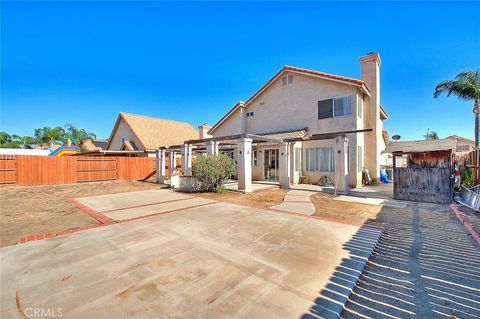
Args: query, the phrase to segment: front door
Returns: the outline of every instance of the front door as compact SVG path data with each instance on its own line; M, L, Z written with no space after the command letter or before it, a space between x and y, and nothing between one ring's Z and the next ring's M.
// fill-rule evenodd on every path
M269 180L278 180L278 176L279 172L278 170L279 158L279 150L277 149L267 149L265 150L264 151L264 179Z

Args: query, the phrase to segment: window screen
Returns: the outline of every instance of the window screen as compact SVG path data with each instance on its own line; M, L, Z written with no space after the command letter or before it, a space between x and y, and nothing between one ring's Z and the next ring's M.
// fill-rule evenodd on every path
M322 119L329 118L333 117L333 99L326 99L328 100L323 100L318 102L318 119Z
M334 99L334 116L340 116L351 115L351 96L346 96L344 97L339 97Z

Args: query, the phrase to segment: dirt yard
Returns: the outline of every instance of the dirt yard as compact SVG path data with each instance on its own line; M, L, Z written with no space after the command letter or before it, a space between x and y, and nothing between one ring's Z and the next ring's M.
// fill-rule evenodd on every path
M62 185L27 187L14 187L0 188L0 227L1 231L0 242L1 247L15 244L23 236L68 230L97 224L98 222L68 202L67 199L88 196L116 193L159 188L157 184L141 182L104 182L102 183L94 183L70 185Z
M318 193L311 196L310 198L316 209L314 216L318 216L324 218L352 224L361 224L369 219L376 219L377 216L381 209L381 206L335 200L334 201L335 196L331 194L322 193Z
M260 190L250 193L245 194L237 192L227 192L222 194L214 193L200 193L194 194L195 196L209 199L232 203L236 204L245 205L262 208L268 207L282 203L285 196L288 191L283 189L263 189L265 190Z

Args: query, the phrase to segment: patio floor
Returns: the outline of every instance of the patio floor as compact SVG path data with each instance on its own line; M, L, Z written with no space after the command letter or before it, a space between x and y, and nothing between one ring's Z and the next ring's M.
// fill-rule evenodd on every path
M226 203L216 202L208 205L184 207L184 203L193 203L189 196L164 190L116 194L80 199L84 204L113 217L128 213L127 218L143 215L147 217L108 225L77 233L0 249L1 309L0 318L26 317L25 310L33 308L60 309L66 318L143 318L155 316L170 317L210 317L273 318L298 317L309 313L320 291L325 288L338 265L345 260L351 260L352 278L358 276L380 234L377 228L364 228ZM148 217L151 212L162 211L162 204L176 207L166 213Z

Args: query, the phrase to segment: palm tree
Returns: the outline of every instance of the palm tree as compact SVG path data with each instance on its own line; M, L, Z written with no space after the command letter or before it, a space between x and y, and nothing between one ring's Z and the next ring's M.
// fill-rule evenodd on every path
M426 140L438 140L439 138L438 133L434 131L427 131L429 132L425 135L424 136Z
M65 132L63 128L59 127L53 127L55 128L47 127L42 127L44 128L39 128L35 129L35 133L34 135L37 141L41 142L42 143L46 143L50 146L48 147L53 149L54 143L61 143L65 136Z
M94 133L88 132L84 129L79 129L73 125L68 123L65 127L67 132L66 136L75 142L81 147L79 148L83 148L84 144L85 141L89 139L92 140L96 138L96 136Z
M463 100L468 101L473 101L474 103L473 112L475 116L475 147L479 149L480 123L480 74L478 70L472 71L469 70L461 72L452 80L443 81L437 85L433 96L436 98L443 93L447 93L447 96L454 95Z

